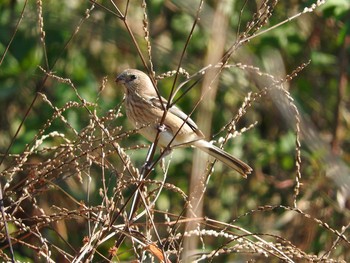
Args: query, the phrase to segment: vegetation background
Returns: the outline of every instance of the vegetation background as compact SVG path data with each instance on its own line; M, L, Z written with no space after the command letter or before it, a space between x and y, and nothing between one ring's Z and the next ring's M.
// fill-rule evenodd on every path
M1 220L1 260L11 260L10 239L16 261L45 262L72 262L113 260L123 262L147 261L226 262L249 260L257 262L323 260L349 262L350 182L349 84L350 32L350 2L345 0L246 1L196 1L174 0L130 1L19 1L6 0L0 2L0 125L1 179L4 203ZM127 122L122 104L124 90L115 84L115 75L127 68L136 68L159 76L158 87L162 95L168 99L172 86L186 80L186 74L174 75L179 66L191 76L205 67L204 74L195 75L178 94L177 104L195 120L208 137L218 143L225 143L224 149L253 166L254 172L245 179L217 162L211 171L212 161L191 149L177 149L158 166L141 180L138 173L145 161L149 143L137 134ZM138 209L132 207L132 201L141 203ZM218 61L227 63L223 69ZM156 150L154 160L160 155Z

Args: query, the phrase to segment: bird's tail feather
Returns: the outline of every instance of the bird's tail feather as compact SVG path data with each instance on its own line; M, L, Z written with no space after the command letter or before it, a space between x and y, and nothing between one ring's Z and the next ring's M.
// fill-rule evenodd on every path
M193 145L212 156L226 165L231 168L235 170L246 178L248 174L250 174L251 173L253 169L248 165L242 161L235 157L229 154L223 150L208 142L204 140L199 140L192 144Z

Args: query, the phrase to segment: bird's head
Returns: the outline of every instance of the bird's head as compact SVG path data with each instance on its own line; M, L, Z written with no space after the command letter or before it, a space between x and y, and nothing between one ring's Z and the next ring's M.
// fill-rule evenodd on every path
M148 75L141 71L136 69L126 69L116 77L116 82L121 84L124 86L126 94L128 95L134 93L138 93L139 95L143 95L154 96L156 93L155 89L151 80Z

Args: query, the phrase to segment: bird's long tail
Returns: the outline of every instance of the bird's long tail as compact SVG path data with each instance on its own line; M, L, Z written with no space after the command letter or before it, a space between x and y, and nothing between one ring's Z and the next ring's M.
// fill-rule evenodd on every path
M248 165L242 161L235 157L229 154L228 153L205 140L199 140L195 142L194 141L193 145L212 156L226 165L231 168L235 170L246 178L248 174L250 174L251 173L253 169Z

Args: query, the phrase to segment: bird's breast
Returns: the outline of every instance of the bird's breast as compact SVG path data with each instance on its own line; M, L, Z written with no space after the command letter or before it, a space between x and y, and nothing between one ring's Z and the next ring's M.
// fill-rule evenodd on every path
M152 124L159 123L162 113L144 100L144 99L140 98L137 96L133 97L127 97L126 100L126 113L128 118L132 125L136 128L140 128L144 126Z

